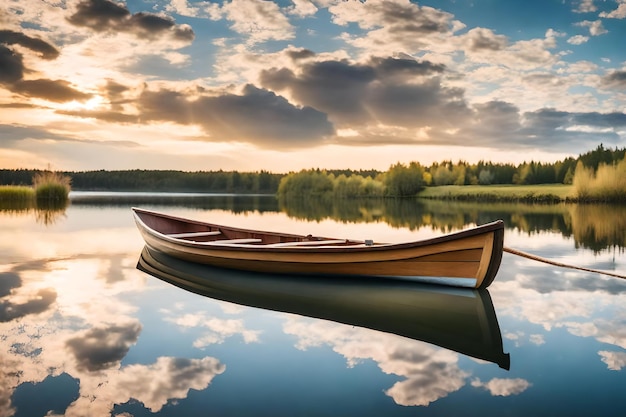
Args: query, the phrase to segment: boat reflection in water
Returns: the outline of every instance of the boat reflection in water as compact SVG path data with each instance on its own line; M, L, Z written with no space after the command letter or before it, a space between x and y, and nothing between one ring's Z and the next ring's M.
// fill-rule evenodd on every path
M503 369L509 369L510 358L508 353L504 353L501 335L491 298L486 289L459 288L371 278L366 281L348 277L320 277L275 275L223 269L181 260L145 247L137 264L137 268L157 278L182 288L211 298L248 306L318 318L395 334L437 345L469 356L498 364Z

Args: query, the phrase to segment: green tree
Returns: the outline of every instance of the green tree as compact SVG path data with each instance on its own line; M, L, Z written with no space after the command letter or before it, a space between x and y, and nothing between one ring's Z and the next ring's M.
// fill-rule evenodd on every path
M327 198L331 196L334 188L333 179L324 171L316 170L303 170L297 173L291 173L281 179L278 189L278 196L284 198L315 197L322 197Z
M397 197L403 197L414 196L424 187L424 169L418 162L411 162L408 166L398 163L390 167L385 176L384 182L386 195Z

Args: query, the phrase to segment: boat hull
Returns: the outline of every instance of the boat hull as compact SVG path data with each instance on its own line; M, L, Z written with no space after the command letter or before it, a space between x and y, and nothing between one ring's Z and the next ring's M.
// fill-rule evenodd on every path
M357 242L346 246L324 245L313 247L275 247L288 239L305 239L303 236L246 230L188 220L140 209L133 209L136 223L148 247L183 260L225 268L268 273L295 274L374 276L407 279L440 278L453 278L455 283L466 280L466 285L481 288L487 287L495 278L501 262L504 230L503 223L499 221L457 233L423 241L392 244L376 244L368 245ZM230 238L259 239L264 244L220 244L221 240L207 241L195 241L171 237L174 232L193 230L214 230L219 230Z

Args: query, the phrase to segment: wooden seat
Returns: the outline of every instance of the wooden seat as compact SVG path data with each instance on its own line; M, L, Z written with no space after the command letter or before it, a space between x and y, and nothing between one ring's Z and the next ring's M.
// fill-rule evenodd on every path
M191 232L183 233L167 234L167 236L174 238L189 238L194 237L211 236L215 236L221 234L221 232L219 231L203 231L201 232Z
M215 246L224 245L236 245L240 244L261 243L263 239L251 238L243 238L239 239L229 239L201 242L194 242L198 244L209 245L217 245Z
M337 244L346 243L346 239L342 239L338 240L331 240L309 241L302 241L284 242L264 245L264 247L268 247L275 248L282 247L305 246L316 246L332 244Z

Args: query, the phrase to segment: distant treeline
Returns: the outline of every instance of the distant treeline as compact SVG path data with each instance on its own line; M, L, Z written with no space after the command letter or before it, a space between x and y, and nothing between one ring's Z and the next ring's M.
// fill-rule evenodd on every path
M435 163L428 167L416 162L392 165L387 171L369 170L306 170L284 174L267 172L205 171L195 172L148 170L62 172L70 178L72 190L135 191L159 191L245 193L277 193L281 197L297 196L350 197L394 197L413 196L425 186L452 185L529 184L573 184L577 165L586 166L585 179L596 177L599 167L616 165L625 158L626 148L618 149L605 148L601 143L596 149L581 155L577 158L568 158L553 163L525 162L521 164L497 163L482 161L472 164L462 161L454 162L449 160ZM0 185L31 185L34 176L41 170L5 170L0 170Z
M101 171L68 172L62 173L70 178L72 190L109 191L145 191L168 192L203 192L236 193L276 193L282 174L276 174L265 171L256 172L214 171L191 172L156 170L132 170L110 171ZM6 170L0 170L0 184L15 185L32 185L32 177L41 171L35 170Z

